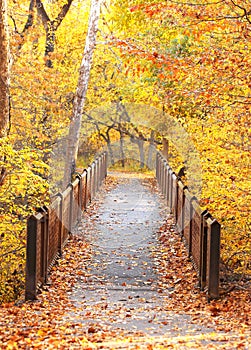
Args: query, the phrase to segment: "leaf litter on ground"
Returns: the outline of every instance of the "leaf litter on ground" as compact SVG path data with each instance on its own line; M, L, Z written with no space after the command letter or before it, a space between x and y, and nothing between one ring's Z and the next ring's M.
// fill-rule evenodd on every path
M200 349L204 348L213 349L249 349L251 342L251 299L250 288L244 286L233 290L218 300L208 302L206 293L199 290L197 276L192 264L188 257L187 251L183 241L176 229L171 215L167 214L165 208L161 209L163 220L157 232L158 240L161 248L152 252L152 257L159 277L157 282L159 295L165 295L164 301L161 306L155 305L151 312L152 319L149 319L149 327L162 311L167 315L189 315L193 324L201 325L201 329L209 328L208 332L182 334L182 327L179 323L166 334L160 335L153 335L141 330L113 327L113 320L120 318L123 322L134 317L135 310L128 311L125 307L118 305L116 310L108 308L107 295L100 296L102 300L89 310L84 303L77 304L70 298L75 288L80 286L87 287L91 280L97 281L102 285L102 277L91 275L89 265L93 255L93 248L85 237L95 232L95 222L98 210L102 204L106 193L108 193L122 182L126 183L129 177L136 174L129 174L125 176L108 176L98 196L83 215L83 220L66 246L63 255L52 269L50 276L49 283L43 287L35 302L23 302L2 304L0 308L0 349L178 349ZM154 178L141 176L141 182L151 191L159 193ZM142 297L138 302L139 308L144 308L148 301ZM163 326L168 325L170 318L158 321ZM89 319L98 320L98 316L101 320L88 324ZM105 323L101 321L104 316L108 318ZM79 307L84 308L80 314ZM135 297L129 295L128 300ZM168 289L168 297L165 296ZM87 323L83 322L84 317Z

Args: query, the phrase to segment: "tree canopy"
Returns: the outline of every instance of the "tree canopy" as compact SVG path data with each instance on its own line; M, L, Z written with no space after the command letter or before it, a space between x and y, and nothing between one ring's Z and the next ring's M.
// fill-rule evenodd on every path
M152 146L162 149L166 139L169 143L169 161L175 171L187 166L187 160L191 153L191 148L181 151L177 145L191 143L198 156L201 176L200 203L204 208L208 208L222 224L222 259L233 271L242 272L250 269L250 210L251 202L250 185L251 121L250 117L251 89L250 61L251 37L251 15L248 1L242 0L186 1L115 0L102 2L97 37L89 83L82 115L82 128L80 134L78 167L84 166L104 147L109 148L111 160L116 146L123 166L127 156L126 147L130 158L136 152L142 166L150 164ZM0 188L0 260L2 268L0 278L0 300L15 298L22 289L25 255L25 229L27 216L38 207L49 203L51 193L59 189L63 182L65 150L57 151L57 144L65 146L65 140L71 121L88 26L90 1L73 0L39 1L8 0L8 25L11 60L10 85L8 89L9 116L0 118L2 130L8 128L8 134L1 132L0 169L4 169L5 176ZM179 126L179 144L171 131L174 125ZM1 45L6 48L7 42L0 27ZM6 84L1 80L1 96L5 93ZM143 106L138 112L136 106Z

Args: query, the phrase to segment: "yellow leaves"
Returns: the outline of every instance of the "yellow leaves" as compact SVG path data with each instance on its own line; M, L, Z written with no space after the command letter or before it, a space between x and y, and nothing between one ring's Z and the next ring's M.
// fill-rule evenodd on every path
M6 176L0 190L0 214L1 218L0 225L0 263L1 267L0 276L0 303L4 300L12 300L18 297L23 287L24 280L26 223L26 218L34 209L46 203L48 187L47 181L41 177L47 177L48 171L48 166L42 160L42 153L37 152L33 149L26 147L17 148L12 144L15 144L15 137L0 138L0 147L1 151L0 164L0 168L4 167L6 171Z
M18 350L19 348L18 343L14 341L12 341L8 343L6 349L7 350Z

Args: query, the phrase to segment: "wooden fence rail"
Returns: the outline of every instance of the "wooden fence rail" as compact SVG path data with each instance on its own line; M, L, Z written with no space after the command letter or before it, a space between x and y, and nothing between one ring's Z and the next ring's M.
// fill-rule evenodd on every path
M198 273L199 283L201 290L207 289L209 299L215 299L219 297L219 279L220 257L220 224L210 214L207 210L202 211L196 198L192 196L186 186L178 179L176 175L169 166L165 158L158 151L156 158L156 176L161 190L167 201L167 204L174 216L176 223L178 229L184 239L188 249L188 253L191 258Z
M53 264L57 258L62 252L63 248L67 241L69 236L79 220L80 220L82 211L85 210L96 194L107 174L107 153L103 152L81 175L80 173L72 183L70 183L63 193L58 193L49 207L40 208L39 212L29 217L27 224L26 264L25 297L26 300L32 300L36 299L38 287L46 283L48 278L48 275Z

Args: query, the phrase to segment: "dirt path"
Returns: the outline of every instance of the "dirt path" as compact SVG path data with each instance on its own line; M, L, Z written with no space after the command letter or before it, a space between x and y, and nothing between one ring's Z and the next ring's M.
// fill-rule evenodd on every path
M237 291L218 301L208 304L206 294L199 291L197 284L197 278L180 236L176 231L172 219L158 193L155 182L152 178L133 174L111 174L96 199L88 209L57 265L53 268L49 284L43 288L36 302L31 303L7 304L0 307L0 349L149 349L250 349L251 303L249 290Z

